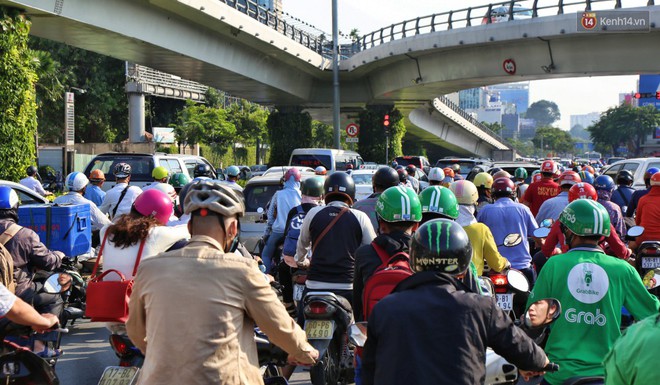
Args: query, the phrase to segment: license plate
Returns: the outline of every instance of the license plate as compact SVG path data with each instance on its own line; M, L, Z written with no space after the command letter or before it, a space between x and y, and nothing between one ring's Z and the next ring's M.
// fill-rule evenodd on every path
M334 328L334 321L328 320L307 320L305 323L305 329L306 335L308 339L332 339Z
M642 257L641 264L642 268L647 269L649 269L660 268L660 257Z
M507 311L511 311L513 308L513 294L496 294L497 305L503 310Z
M106 367L98 384L99 385L132 385L137 380L139 368L137 367L129 367L109 366L111 367Z
M293 297L296 302L300 302L302 298L303 292L305 288L305 285L294 284L294 293Z

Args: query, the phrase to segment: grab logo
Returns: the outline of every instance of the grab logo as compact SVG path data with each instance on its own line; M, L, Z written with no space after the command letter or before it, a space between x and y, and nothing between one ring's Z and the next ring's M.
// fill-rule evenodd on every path
M589 325L593 325L604 326L607 321L605 315L601 314L600 309L596 309L596 314L590 312L578 311L574 308L568 308L565 313L565 318L567 322L572 323L584 323Z
M601 300L606 294L609 288L609 278L603 268L598 265L591 263L580 263L572 268L568 275L567 284L569 291L574 298L578 301L587 304L592 304Z

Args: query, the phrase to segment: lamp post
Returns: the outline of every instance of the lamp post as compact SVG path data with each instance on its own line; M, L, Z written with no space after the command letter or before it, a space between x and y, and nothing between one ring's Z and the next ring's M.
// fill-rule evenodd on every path
M338 33L338 11L337 0L332 0L332 24L333 46L333 119L334 141L334 147L337 149L341 149L340 138L340 98L339 75L339 56Z
M68 153L74 150L75 134L75 101L74 92L81 94L85 94L88 90L76 87L69 87L70 91L65 92L64 98L65 104L64 138L65 136L64 145L63 172L65 176L68 174Z

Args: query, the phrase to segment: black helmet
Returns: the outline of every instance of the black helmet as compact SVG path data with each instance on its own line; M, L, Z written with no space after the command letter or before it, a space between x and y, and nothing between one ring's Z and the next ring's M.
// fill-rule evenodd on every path
M305 195L311 197L322 197L324 193L324 177L319 176L317 177L310 177L303 181L301 185L301 191L302 195Z
M372 180L372 184L384 190L390 187L397 186L399 183L399 177L397 172L393 168L387 167L380 167L374 174Z
M411 241L410 254L411 267L415 272L428 271L433 271L455 275L465 272L468 267L472 257L472 247L467 234L459 223L448 219L436 219L424 223L415 233Z
M194 171L194 177L213 177L212 171L210 166L204 163L200 163L195 166Z
M116 164L113 171L114 176L119 179L122 179L126 178L131 175L132 170L131 165L127 163L122 162Z
M398 181L399 179L400 183L405 183L407 180L408 174L406 170L402 167L401 168L397 168L396 170L398 177Z
M616 180L617 184L631 185L634 181L634 177L632 173L628 170L622 170L618 172L616 176Z
M406 169L407 173L412 176L415 176L417 168L416 167L414 164L411 164L407 165L405 169Z
M502 171L503 170L499 167L495 167L491 168L487 171L491 176L500 171Z
M32 165L27 168L26 172L28 176L34 176L38 171L37 167L33 165Z
M328 198L338 194L342 195L346 197L350 198L350 204L352 205L355 195L355 186L354 182L352 178L349 174L342 172L335 172L326 178L324 186L324 189L326 193L325 198L327 204L329 202ZM331 201L335 199L331 199Z

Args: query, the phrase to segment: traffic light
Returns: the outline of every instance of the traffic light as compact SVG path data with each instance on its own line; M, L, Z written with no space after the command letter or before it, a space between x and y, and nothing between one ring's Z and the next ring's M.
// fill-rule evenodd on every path
M655 98L656 99L660 99L660 92L650 93L651 92L643 93L638 92L633 95L635 99L651 99Z
M384 119L383 124L386 129L389 127L390 123L389 118L389 114L385 114L387 115L384 115Z
M641 97L641 93L638 92L633 95L635 99L640 99Z
M656 99L660 100L660 91L656 91L655 96Z

